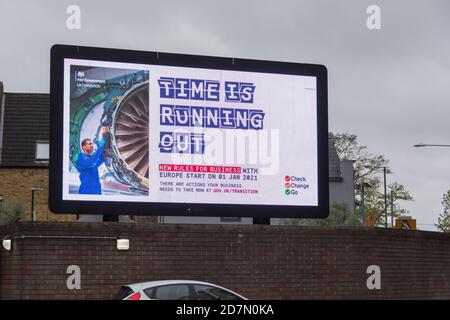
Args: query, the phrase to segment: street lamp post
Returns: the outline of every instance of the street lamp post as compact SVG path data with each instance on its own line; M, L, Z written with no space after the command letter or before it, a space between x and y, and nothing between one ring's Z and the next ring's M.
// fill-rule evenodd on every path
M412 145L415 147L424 147L428 146L437 147L450 147L450 144L431 144L420 143Z
M384 192L385 212L385 228L389 227L388 226L388 222L387 206L387 189L386 178L387 170L386 166L383 166L384 182Z
M394 228L394 190L391 190L391 227Z
M423 147L430 146L445 147L450 147L450 145L448 144L430 144L418 143L420 144L415 144L414 147Z
M32 187L31 189L32 193L31 206L31 221L35 221L36 219L36 213L34 209L34 201L35 195L34 197L35 192L42 191L43 189L35 187Z
M364 226L365 222L365 196L364 183L362 184L361 193L361 225Z

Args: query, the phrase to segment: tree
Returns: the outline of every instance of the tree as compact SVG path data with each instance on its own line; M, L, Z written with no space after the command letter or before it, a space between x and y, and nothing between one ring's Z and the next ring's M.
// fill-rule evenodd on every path
M366 215L367 210L374 209L380 213L378 218L375 221L375 226L385 225L385 206L384 189L381 193L382 183L380 169L386 168L387 173L392 173L388 166L389 160L383 155L373 155L364 150L368 147L358 144L356 135L348 133L344 133L335 135L335 144L338 155L341 160L354 160L355 204L356 212L361 212L362 191L364 186L364 210ZM391 216L390 207L390 194L393 190L393 214L396 218L408 212L400 206L399 200L408 201L413 201L413 198L402 184L395 182L388 185L388 216Z
M24 213L24 209L22 204L18 203L11 205L9 205L4 202L0 202L0 225L3 225L13 223L17 221L22 217Z
M444 209L443 213L440 214L438 218L438 224L435 225L438 229L439 230L443 232L450 232L450 189L445 193L444 192L443 197L442 204Z

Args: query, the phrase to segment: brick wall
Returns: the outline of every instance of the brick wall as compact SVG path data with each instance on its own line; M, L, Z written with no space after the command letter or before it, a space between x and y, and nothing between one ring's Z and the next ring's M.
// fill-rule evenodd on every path
M332 228L322 229L292 226L275 226L253 225L244 226L216 225L170 225L109 223L37 222L23 222L15 225L0 227L0 238L6 235L65 236L122 236L130 238L130 251L116 251L114 240L105 240L36 238L14 239L12 251L0 250L0 298L5 299L110 299L120 285L135 282L165 279L192 279L208 281L230 288L252 299L308 299L353 298L363 299L394 298L428 299L439 298L450 299L450 235L442 233L361 228ZM81 290L68 290L66 285L68 265L78 265L81 269ZM374 264L381 267L381 290L367 290L367 267Z

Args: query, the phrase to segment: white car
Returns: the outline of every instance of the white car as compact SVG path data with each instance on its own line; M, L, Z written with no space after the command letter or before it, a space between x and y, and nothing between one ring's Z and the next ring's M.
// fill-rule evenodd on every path
M210 283L190 280L164 280L162 281L154 281L131 284L120 287L114 298L117 300L249 300L246 298L228 289Z

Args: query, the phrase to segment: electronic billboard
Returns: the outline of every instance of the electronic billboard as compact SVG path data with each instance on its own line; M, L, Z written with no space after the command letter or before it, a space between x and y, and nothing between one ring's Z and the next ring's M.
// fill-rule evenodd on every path
M177 54L61 45L54 45L51 52L51 100L50 183L49 203L51 212L59 213L220 216L295 217L322 218L328 216L328 162L327 69L320 65Z

